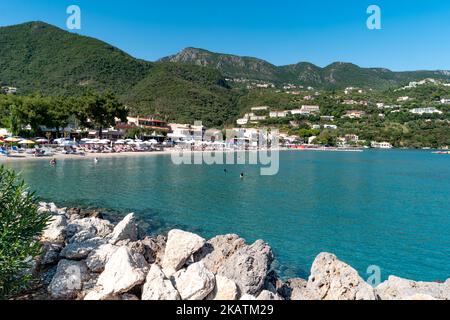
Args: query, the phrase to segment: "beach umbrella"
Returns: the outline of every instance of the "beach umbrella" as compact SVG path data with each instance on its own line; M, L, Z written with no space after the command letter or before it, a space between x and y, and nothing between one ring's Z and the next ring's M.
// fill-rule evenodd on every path
M38 143L48 143L49 141L47 139L43 138L40 138L35 141Z
M7 138L3 141L7 142L16 143L14 142L19 142L21 139L14 137L9 137Z
M17 143L24 145L29 145L34 144L37 142L30 140L22 140Z

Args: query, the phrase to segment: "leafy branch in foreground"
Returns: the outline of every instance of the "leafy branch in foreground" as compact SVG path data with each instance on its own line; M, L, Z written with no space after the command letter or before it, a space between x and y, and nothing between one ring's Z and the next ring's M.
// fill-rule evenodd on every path
M18 175L13 171L0 166L0 299L5 299L27 288L32 276L29 270L33 262L33 258L40 254L41 248L39 241L39 237L45 228L49 218L48 214L38 212L37 201L34 194L28 192L27 187L23 181L19 179Z

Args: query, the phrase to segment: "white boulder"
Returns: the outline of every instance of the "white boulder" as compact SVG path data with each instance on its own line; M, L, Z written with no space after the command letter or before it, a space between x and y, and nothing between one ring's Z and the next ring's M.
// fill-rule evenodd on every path
M316 258L312 266L310 276L307 285L307 289L315 300L376 300L374 289L359 276L357 271L342 261L338 260L336 256L329 253L321 253Z
M202 300L208 296L213 290L215 286L215 279L214 274L207 269L202 262L198 262L191 265L186 269L180 270L173 276L173 280L176 288L180 294L182 300Z
M144 282L148 271L148 265L143 256L139 254L134 253L128 248L124 246L119 248L110 258L106 265L97 282L97 285L101 287L103 295L116 295L125 293Z
M46 228L43 232L42 237L41 235L41 240L45 242L56 243L62 243L65 241L66 235L67 221L65 217L66 216L61 216L57 215L59 216L53 216L48 223Z
M111 244L115 244L122 240L138 241L138 228L136 222L136 218L134 213L131 213L125 217L122 221L117 224L113 231L110 241Z
M412 298L424 297L433 297L434 299L445 300L450 300L450 280L444 283L428 282L418 282L393 276L390 276L387 281L383 282L375 288L375 292L381 300L412 300Z
M153 264L146 278L146 281L143 287L142 300L180 300L180 296L178 292L174 287L171 281L167 278L158 265Z
M214 290L208 295L207 300L213 300L230 301L237 300L239 294L238 291L237 285L231 280L222 276L216 275L216 284Z
M168 235L168 239L166 244L164 256L162 260L162 266L164 273L168 276L170 276L180 269L185 263L187 259L197 251L204 245L206 241L201 237L195 234L179 230L171 230Z

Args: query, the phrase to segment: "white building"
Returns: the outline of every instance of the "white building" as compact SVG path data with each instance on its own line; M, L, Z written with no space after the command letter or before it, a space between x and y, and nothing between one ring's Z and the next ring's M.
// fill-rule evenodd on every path
M427 114L433 114L437 113L438 114L442 114L443 112L433 107L430 107L426 108L415 108L410 110L411 113L420 115Z
M303 105L301 109L294 109L289 112L293 115L309 115L313 114L320 113L320 106L314 105Z
M376 142L375 141L371 142L371 144L372 148L383 149L392 149L393 147L390 143L386 142Z
M17 92L17 88L14 87L4 86L2 87L1 88L1 93L6 94L16 94Z
M348 141L355 142L356 144L359 140L359 136L354 134L348 134L346 135L345 136L345 140Z
M172 132L167 135L174 141L189 141L193 140L198 141L202 141L205 130L204 126L197 125L183 124L172 123L168 125L170 126Z
M350 110L346 112L346 114L342 117L353 119L358 119L365 115L366 113L364 111L354 110Z
M253 111L265 111L269 109L269 107L267 106L257 106L259 107L254 107L250 109Z
M302 110L300 109L294 109L290 111L292 115L300 115L304 114Z
M272 118L282 118L287 117L287 116L289 112L290 111L271 111L269 115Z
M403 97L399 97L397 100L397 102L405 102L410 100L410 97L408 96L401 96Z
M332 125L326 124L324 125L324 129L337 130L338 127L336 125Z
M317 124L315 125L314 126L313 124L312 129L316 130L320 130L321 128L321 126Z
M442 103L440 104L450 104L450 99L446 99L444 98L443 99L442 98L440 102Z
M261 121L266 120L266 116L251 116L250 119L250 121Z
M242 119L237 119L236 123L239 125L247 125L248 123L248 118L240 118Z

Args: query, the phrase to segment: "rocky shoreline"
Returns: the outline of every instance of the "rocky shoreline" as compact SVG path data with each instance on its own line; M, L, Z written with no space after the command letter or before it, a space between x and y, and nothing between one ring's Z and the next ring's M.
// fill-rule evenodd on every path
M41 202L38 211L52 213L52 218L42 236L43 254L35 260L31 271L39 280L31 291L16 299L99 300L450 300L450 279L443 283L417 282L392 276L386 281L374 288L358 275L357 271L330 253L320 253L313 263L309 279L290 279L283 282L271 268L274 258L270 246L261 239L250 245L237 235L221 235L207 240L195 234L179 230L171 230L167 236L148 237L139 228L134 214L129 214L115 226L103 218L101 212L76 209L58 208L55 204Z

